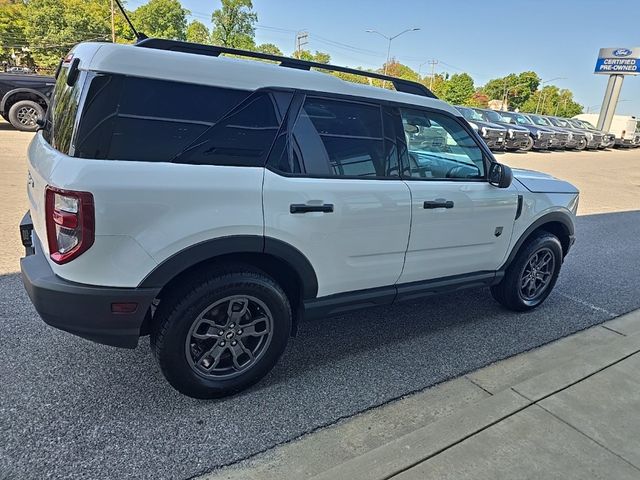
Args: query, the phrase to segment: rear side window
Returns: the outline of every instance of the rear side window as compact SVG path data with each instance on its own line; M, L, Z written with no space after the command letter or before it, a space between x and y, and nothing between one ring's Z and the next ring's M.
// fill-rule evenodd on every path
M398 157L392 143L385 141L381 106L316 97L307 97L293 128L293 156L303 160L306 173L310 175L348 177L398 177Z
M287 99L275 98L278 94L254 93L246 91L159 80L100 74L95 76L90 83L75 143L75 156L86 158L159 162L175 162L218 165L262 165L278 129L282 110Z

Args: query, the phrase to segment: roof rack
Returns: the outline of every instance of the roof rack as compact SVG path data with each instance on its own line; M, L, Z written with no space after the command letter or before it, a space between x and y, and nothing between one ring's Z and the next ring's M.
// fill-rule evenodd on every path
M280 66L304 70L315 68L357 75L391 82L396 90L400 92L434 98L438 98L428 88L420 83L377 73L339 66L332 65L269 54L225 47L170 40L154 38L148 38L138 41L135 45L140 47L218 57L222 54L228 54L278 62Z

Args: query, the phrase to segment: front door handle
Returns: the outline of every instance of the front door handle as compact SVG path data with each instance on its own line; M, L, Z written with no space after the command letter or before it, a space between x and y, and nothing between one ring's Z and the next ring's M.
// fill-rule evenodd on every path
M424 201L423 208L425 209L429 209L444 208L449 209L454 208L454 202L443 199L437 199L434 201Z
M334 210L334 205L332 204L311 205L305 204L290 204L290 214L298 214L312 212L332 213Z

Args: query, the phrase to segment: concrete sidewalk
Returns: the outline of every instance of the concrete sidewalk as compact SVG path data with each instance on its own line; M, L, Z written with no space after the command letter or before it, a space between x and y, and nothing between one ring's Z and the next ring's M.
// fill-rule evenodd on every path
M639 310L532 351L501 361L465 376L361 414L277 448L237 465L204 476L208 480L311 478L315 480L450 479L640 479L640 314Z

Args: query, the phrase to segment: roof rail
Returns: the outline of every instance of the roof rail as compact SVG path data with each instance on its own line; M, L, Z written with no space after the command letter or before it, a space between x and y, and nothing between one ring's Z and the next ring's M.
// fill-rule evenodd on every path
M228 54L278 62L280 66L304 70L315 68L357 75L391 82L396 90L401 92L433 98L437 98L428 88L420 83L377 73L365 71L347 67L337 66L287 57L225 47L178 41L154 38L149 38L138 41L135 45L140 47L218 57L222 54Z

